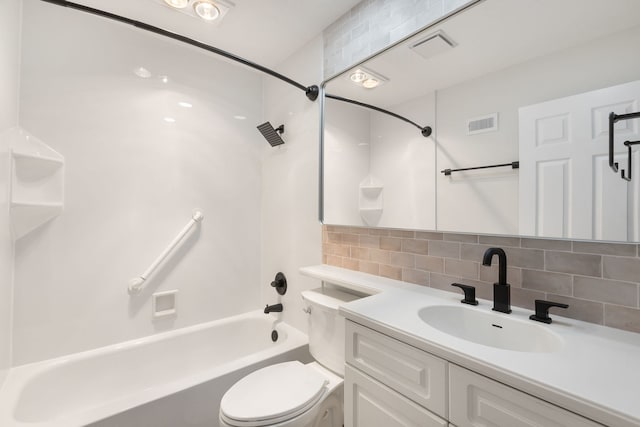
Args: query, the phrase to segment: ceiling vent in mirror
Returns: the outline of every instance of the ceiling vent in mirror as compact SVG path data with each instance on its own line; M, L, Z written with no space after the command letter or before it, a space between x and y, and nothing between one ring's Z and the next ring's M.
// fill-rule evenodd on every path
M159 3L169 7L172 9L189 16L199 18L208 23L220 23L224 17L235 5L229 1L225 0L155 0L156 3Z
M423 38L410 46L410 49L419 55L426 59L430 58L436 55L446 51L458 45L448 36L442 31L438 31Z

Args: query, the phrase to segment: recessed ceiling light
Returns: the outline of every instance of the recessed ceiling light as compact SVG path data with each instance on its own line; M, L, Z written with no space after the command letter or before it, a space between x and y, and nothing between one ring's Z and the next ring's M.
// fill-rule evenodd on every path
M240 115L234 115L233 118L237 120L246 120L246 116Z
M174 8L180 9L185 8L188 4L189 0L164 0L166 4Z
M161 76L160 78L161 82L166 84L170 81L169 80L168 76Z
M204 20L208 21L212 21L216 19L220 16L220 11L218 7L212 2L205 0L198 0L193 3L193 8L197 15Z
M348 75L351 82L357 85L367 89L372 89L379 86L389 80L375 72L363 67L359 67L355 69Z
M192 108L192 104L187 102L182 101L178 103L178 105L184 108Z
M226 15L236 5L230 0L152 0L156 3L162 4L165 7L169 7L173 10L191 17L198 18L212 25L219 25Z
M358 83L362 82L367 79L368 75L362 71L360 70L356 70L350 75L350 79L354 82Z
M365 88L370 89L374 88L380 85L380 81L374 78L368 78L362 82L362 86Z
M176 120L174 118L170 117L165 117L164 120L165 122L170 123L175 123Z

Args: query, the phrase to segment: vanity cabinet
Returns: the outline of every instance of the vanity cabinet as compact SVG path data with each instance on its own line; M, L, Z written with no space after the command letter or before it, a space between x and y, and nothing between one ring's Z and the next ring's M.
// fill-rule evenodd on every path
M395 339L351 321L346 321L345 427L484 427L488 426L511 427L597 427L602 425L461 367Z
M547 427L598 427L602 425L592 421L527 394L519 391L456 365L450 364L449 375L449 420L459 427L483 427L488 425L534 427L542 426Z
M443 418L447 416L446 405L446 395L441 391L446 390L447 374L447 362L409 345L352 322L347 322L346 331L346 363L361 371L393 389Z
M345 372L345 426L356 427L447 427L448 423L441 418L397 392L358 370L347 365Z

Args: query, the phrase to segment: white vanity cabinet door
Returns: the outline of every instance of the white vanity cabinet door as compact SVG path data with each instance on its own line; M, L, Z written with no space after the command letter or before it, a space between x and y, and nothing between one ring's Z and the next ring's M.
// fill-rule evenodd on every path
M353 368L347 364L345 372L344 390L345 394L345 427L447 427L449 423L391 389Z
M350 321L346 321L346 362L442 417L446 418L447 362L423 351Z
M450 392L449 403L450 407L449 420L459 427L484 427L488 426L509 427L601 427L601 425L529 395L452 364L449 367Z

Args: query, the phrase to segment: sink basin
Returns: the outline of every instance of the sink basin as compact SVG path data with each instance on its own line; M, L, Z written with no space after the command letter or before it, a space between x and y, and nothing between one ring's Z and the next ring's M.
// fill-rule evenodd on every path
M418 314L420 319L435 329L458 338L475 343L506 350L525 352L554 352L562 348L563 340L560 336L550 330L548 326L518 319L491 312L485 312L475 309L459 306L429 306L419 310Z

